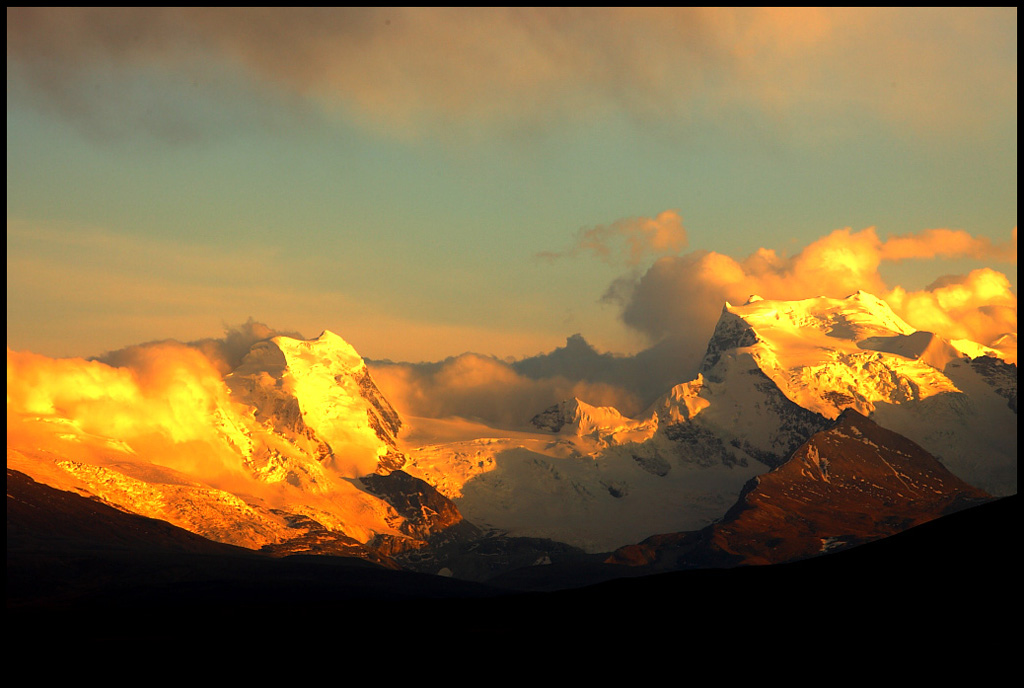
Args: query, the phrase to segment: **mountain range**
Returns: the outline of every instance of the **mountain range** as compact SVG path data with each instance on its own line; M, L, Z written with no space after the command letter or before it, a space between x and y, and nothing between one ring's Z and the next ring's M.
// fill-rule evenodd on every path
M311 341L281 335L254 343L238 363L216 370L202 354L183 345L164 344L144 350L150 375L159 364L171 368L160 398L135 399L123 389L144 375L94 361L55 361L8 350L8 562L38 550L29 522L47 523L47 508L17 495L48 487L82 500L76 522L89 528L64 543L91 538L142 552L148 539L173 541L180 555L207 553L245 562L310 554L362 559L367 566L531 589L561 588L654 572L796 562L884 538L974 505L1016 493L1016 367L995 350L914 330L878 298L860 291L845 299L774 301L752 297L742 306L725 305L695 379L665 381L665 392L637 416L574 397L537 411L517 427L494 427L459 419L411 419L427 442L408 442L402 417L378 388L366 363L348 343L330 331ZM33 554L18 599L47 600L74 593L54 571L36 576L51 559ZM111 512L154 519L130 541L103 532ZM88 402L69 402L57 392L77 385Z

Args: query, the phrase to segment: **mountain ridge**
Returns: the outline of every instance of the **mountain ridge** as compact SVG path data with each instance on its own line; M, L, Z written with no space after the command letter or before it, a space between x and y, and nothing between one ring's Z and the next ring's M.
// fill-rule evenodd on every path
M658 535L636 545L621 548L607 560L611 563L651 566L671 569L776 564L805 559L881 539L964 508L993 500L990 495L963 482L917 444L880 426L853 409L846 409L830 427L811 436L786 462L749 482L738 499L721 520L699 532Z
M1016 490L1016 367L991 358L970 360L954 345L909 327L881 300L860 291L846 299L815 298L790 303L753 297L741 306L725 305L697 378L673 386L636 419L575 397L536 413L533 431L504 434L500 428L484 428L472 439L409 447L402 439L403 420L376 385L363 359L344 339L328 330L310 341L279 335L254 342L232 370L200 379L196 387L208 395L193 403L209 426L184 434L174 425L170 443L148 424L139 435L117 435L93 416L62 415L60 403L21 413L10 389L24 362L9 350L8 466L92 493L131 511L150 514L224 541L281 552L320 551L383 558L436 546L445 531L453 538L500 537L552 541L596 553L639 542L653 533L696 531L723 517L753 478L784 464L798 447L850 409L861 411L928 448L941 446L941 461L974 484L995 485L997 494ZM223 462L220 473L190 472L191 452ZM96 368L95 374L125 383L121 369ZM538 562L545 561L547 545L532 546ZM160 344L153 354L177 355L170 345Z

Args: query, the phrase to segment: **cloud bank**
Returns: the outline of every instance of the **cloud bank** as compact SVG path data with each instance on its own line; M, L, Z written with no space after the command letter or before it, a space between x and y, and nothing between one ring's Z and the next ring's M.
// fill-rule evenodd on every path
M483 422L491 426L515 429L529 429L529 420L539 412L562 400L577 397L595 405L614 406L628 413L637 413L642 410L639 399L628 389L604 382L569 377L559 374L532 378L519 372L511 364L486 356L468 353L438 363L418 364L371 363L371 372L379 388L401 414L433 418L459 417Z
M196 350L203 355L220 375L225 375L238 366L254 344L280 335L298 339L306 339L300 333L296 332L278 330L257 321L250 317L246 322L238 326L225 328L225 335L221 338L205 338L184 343L171 340L134 345L103 354L97 360L115 367L136 368L141 355L143 360L149 356L148 351L165 346L176 347L184 346Z
M898 285L889 287L879 270L883 263L914 259L967 256L1016 263L1016 228L1010 240L1000 245L961 230L935 229L881 240L873 227L858 232L847 228L835 231L811 243L790 258L769 248L760 248L742 261L718 252L701 251L657 260L642 276L619 279L606 291L605 300L622 305L621 317L626 324L656 341L669 337L677 339L692 359L698 360L725 302L742 303L753 293L769 299L794 300L819 296L841 298L862 289L882 298L911 325L950 339L966 338L988 345L1002 333L1016 332L1017 298L1006 276L988 267L965 274L940 278L922 290L908 290Z
M601 8L256 8L244 10L216 8L8 8L8 75L16 74L41 103L70 117L94 119L109 111L108 99L121 99L119 112L141 100L163 109L135 108L140 116L166 116L175 99L153 103L154 95L134 86L132 79L140 74L175 80L213 99L247 89L249 97L271 97L285 104L312 100L327 110L343 111L364 125L401 135L415 135L427 129L480 126L510 131L538 129L557 122L581 122L610 112L623 113L643 123L675 126L729 112L749 112L781 123L796 115L804 125L819 115L838 117L851 111L920 130L965 127L994 117L994 109L973 107L975 102L1016 104L1016 72L1008 70L1002 51L1015 43L1016 10L893 9ZM162 124L173 135L173 117Z
M58 433L62 422L74 426L74 434L96 439L113 438L155 463L196 476L216 486L243 484L249 480L232 448L220 437L213 419L235 417L239 413L218 370L199 350L174 342L161 342L122 351L122 368L83 359L54 359L26 352L7 352L8 442L34 427L23 424L20 419L26 417L50 422Z
M164 340L133 345L109 352L94 360L78 358L51 358L27 352L8 351L8 409L41 416L56 415L75 419L81 430L99 436L125 438L162 437L172 443L196 441L221 442L210 419L219 414L235 416L235 406L222 377L239 365L253 344L279 335L301 337L298 333L281 332L251 319L244 324L226 329L223 338L206 338L186 343L173 340Z
M742 303L752 294L775 299L803 299L821 295L840 298L861 289L882 297L912 326L952 339L967 338L989 346L1004 333L1017 333L1017 297L1006 275L991 268L979 268L963 274L940 277L921 290L888 284L879 270L887 263L962 257L1016 264L1016 229L1006 242L994 242L961 230L935 229L881 239L874 228L855 231L848 228L830 232L790 256L762 247L742 260L709 250L659 258L643 274L625 276L609 287L604 299L618 304L623 322L648 337L654 346L631 357L597 352L578 334L550 353L511 362L471 353L429 364L370 363L380 389L403 415L439 418L455 416L481 420L496 427L523 428L534 414L561 400L575 396L592 404L613 406L633 416L674 384L693 377L724 302ZM187 342L161 341L115 350L94 361L45 357L8 352L8 397L15 406L37 414L58 413L76 419L84 430L99 436L130 437L159 449L183 442L216 443L206 432L210 413L233 413L222 376L238 365L253 343L281 334L301 338L297 333L277 330L252 319L219 337ZM686 236L677 212L667 211L653 218L631 218L580 231L576 249L560 256L586 255L626 265L685 244ZM211 455L225 457L219 470L230 472L230 449L221 445ZM174 467L196 453L173 452L166 465Z

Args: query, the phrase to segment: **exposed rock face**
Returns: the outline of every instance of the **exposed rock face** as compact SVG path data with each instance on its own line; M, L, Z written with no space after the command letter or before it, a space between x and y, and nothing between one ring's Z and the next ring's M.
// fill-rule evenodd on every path
M536 428L554 433L568 433L578 437L586 437L604 444L614 444L624 437L634 439L637 433L645 434L648 438L654 429L649 419L634 420L624 416L614 408L593 406L582 401L576 397L551 406L532 418L530 422Z
M753 346L760 340L751 325L738 316L731 312L727 303L723 310L709 343L704 357L701 364L701 374L706 374L717 365L723 353L735 349Z
M684 447L687 454L693 461L697 465L705 467L717 464L730 465L744 461L741 459L737 460L736 455L728 449L726 444L720 436L709 429L700 424L689 422L670 425L665 427L664 432L667 439ZM668 472L667 464L662 475ZM642 462L641 466L646 467Z
M461 522L462 516L453 502L427 483L400 470L396 470L387 475L371 474L359 479L369 492L382 498L392 505L402 520L396 524L401 532L419 538L425 538L443 531Z
M817 434L797 450L788 462L759 478L714 533L711 543L720 550L741 557L742 563L771 563L809 557L824 552L890 535L990 497L956 477L917 444L883 428L852 410L847 410L833 428Z
M565 405L569 402L562 402L562 403L554 405L535 415L530 421L531 425L539 429L556 433L560 432L565 425L572 421L572 413L566 413Z
M1003 361L997 358L988 356L982 356L971 360L970 366L976 372L989 384L998 395L1006 399L1008 407L1016 414L1017 410L1017 366Z
M401 420L397 412L390 404L377 387L372 378L368 369L365 365L356 373L355 378L362 397L368 401L371 407L367 409L368 421L375 431L380 439L393 447L402 424Z
M384 552L337 531L329 529L308 516L278 512L296 532L295 536L275 544L264 545L260 551L273 556L285 556L301 554L339 556L356 558L368 560L390 569L401 569L400 565Z
M801 559L885 537L990 498L987 494L961 481L917 444L881 427L855 411L847 410L830 429L818 433L801 446L786 463L752 481L736 504L721 522L698 532L658 535L640 544L620 549L609 561L624 564L656 564L667 568L781 563Z

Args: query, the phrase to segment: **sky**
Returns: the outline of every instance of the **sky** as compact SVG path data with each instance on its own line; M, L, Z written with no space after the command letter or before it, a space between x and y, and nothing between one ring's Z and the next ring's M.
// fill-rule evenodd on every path
M563 347L576 332L599 352L635 353L673 337L698 352L726 299L840 297L861 288L880 296L915 327L988 343L1004 332L1016 332L1017 120L1017 10L1006 9L590 9L7 9L7 347L52 357L97 356L140 341L210 339L251 320L312 337L329 328L368 358L432 362L467 352L518 360Z

